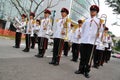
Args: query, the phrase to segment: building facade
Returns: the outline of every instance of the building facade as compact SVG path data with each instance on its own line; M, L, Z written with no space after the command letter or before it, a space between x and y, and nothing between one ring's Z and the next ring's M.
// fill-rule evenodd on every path
M51 12L52 10L52 15L50 16L54 16L54 11L56 12L55 15L55 19L59 18L61 17L61 13L60 12L61 8L65 7L65 8L69 9L70 13L69 16L72 20L73 22L77 22L79 19L84 18L88 18L89 16L89 7L94 4L99 5L99 0L60 0L58 4L54 7L50 8ZM7 17L14 18L16 16L18 16L18 12L11 2L9 1L11 0L0 0L0 19L1 19L7 20L9 18ZM40 8L37 12L38 12L46 8L47 1L48 1L50 0L45 0L42 4ZM23 1L21 0L21 1L25 8L29 8L30 4L27 0L23 0ZM57 0L53 0L52 4L53 3L56 3ZM42 17L44 15L42 14L38 17ZM34 4L33 5L34 7Z

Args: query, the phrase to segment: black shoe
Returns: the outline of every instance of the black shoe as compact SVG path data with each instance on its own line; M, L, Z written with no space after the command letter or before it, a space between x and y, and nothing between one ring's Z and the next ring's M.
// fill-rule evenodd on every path
M77 60L73 60L73 62L79 62Z
M50 62L48 63L50 64L54 64L56 63L52 61Z
M82 72L79 70L78 70L74 72L76 73L74 74L84 74L84 72Z
M99 69L99 67L95 65L94 64L93 68L98 69Z
M41 56L38 54L36 55L34 56L38 58Z
M33 45L32 47L31 45L31 49L34 49Z
M74 61L72 58L70 61Z
M29 50L25 49L21 51L25 52L29 52Z
M69 56L65 54L64 54L65 57Z
M36 55L34 56L38 58L43 58L43 55L38 54Z
M13 48L19 48L21 47L13 46Z
M71 61L75 62L79 62L77 60L71 59Z
M57 66L59 65L59 62L57 62L52 65Z
M86 78L90 78L89 73L85 73L84 75Z
M43 58L45 56L41 55L40 54L40 58Z
M100 66L103 66L103 64L100 64Z

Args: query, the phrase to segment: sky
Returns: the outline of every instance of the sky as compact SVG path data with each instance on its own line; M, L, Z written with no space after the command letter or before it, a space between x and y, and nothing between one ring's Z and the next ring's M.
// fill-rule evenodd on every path
M113 13L112 8L108 7L109 6L104 4L106 3L104 1L106 0L99 0L100 2L100 9L99 18L102 14L106 14L107 16L107 20L106 25L109 29L115 36L120 37L120 26L116 26L114 25L115 26L111 25L111 24L117 21L116 15L114 14Z

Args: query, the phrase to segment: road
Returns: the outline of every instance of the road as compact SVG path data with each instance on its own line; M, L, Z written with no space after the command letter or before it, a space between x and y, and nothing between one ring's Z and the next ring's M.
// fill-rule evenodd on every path
M71 53L70 52L69 57L64 57L63 55L59 66L55 66L47 64L51 61L52 51L51 53L52 48L50 45L49 48L46 53L45 57L41 59L34 57L35 54L37 54L37 45L35 49L30 49L32 50L28 53L25 53L21 51L23 50L25 45L24 46L24 41L23 41L20 49L16 49L12 47L14 44L14 40L7 39L1 38L0 39L0 80L120 80L120 59L111 58L111 61L107 64L106 64L98 69L96 69L92 68L90 74L91 77L88 79L87 79L82 75L78 75L74 74L74 71L76 71L78 67L79 63L80 62L75 63L70 61L71 57Z

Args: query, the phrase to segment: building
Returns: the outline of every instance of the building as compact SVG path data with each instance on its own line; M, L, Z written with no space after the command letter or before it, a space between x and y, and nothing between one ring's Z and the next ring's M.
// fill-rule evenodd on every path
M53 11L54 11L55 9L56 13L55 19L60 18L60 14L61 16L60 12L61 8L65 7L65 8L69 9L70 13L69 16L72 20L73 22L77 22L79 19L84 18L88 18L89 16L89 10L90 6L95 4L98 5L99 5L99 0L61 0L59 4L56 6L50 9Z
M55 14L55 19L60 18L61 16L60 12L61 8L65 7L65 8L69 9L70 13L69 16L75 24L79 19L86 18L90 17L89 16L89 7L94 4L99 5L99 0L60 0L58 4L59 5L57 5L54 7L50 8L51 12L52 10L52 15L50 16L53 16L54 14L54 12L56 12ZM18 12L14 6L12 5L14 4L11 4L10 0L0 0L0 18L6 20L8 19L8 17L12 19L13 18L16 16L18 16ZM31 0L23 0L21 4L23 4L23 5L25 8L29 8L30 4L31 3L27 2ZM41 8L36 12L38 12L46 8L47 4L46 6L48 0L46 0L41 4L43 5L39 5L43 8ZM53 0L52 4L53 3L56 3L57 0ZM43 16L42 14L38 17L42 17Z

